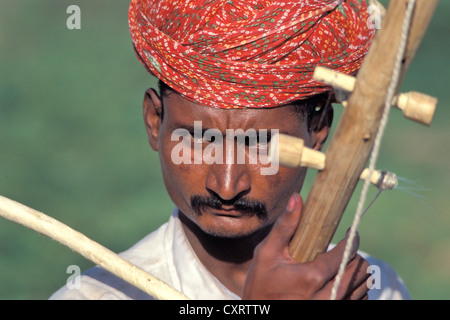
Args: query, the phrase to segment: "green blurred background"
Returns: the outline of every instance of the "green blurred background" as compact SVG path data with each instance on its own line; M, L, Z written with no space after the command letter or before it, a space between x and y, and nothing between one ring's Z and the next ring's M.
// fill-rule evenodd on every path
M127 19L128 0L67 1L63 0L0 0L0 194L39 210L65 223L116 252L126 249L165 221L171 212L172 204L163 186L157 156L148 145L141 114L141 105L144 91L155 83L135 58L128 30ZM440 98L437 113L431 128L407 121L396 109L392 111L377 167L390 170L405 179L396 190L383 193L364 218L360 227L361 249L390 263L401 275L414 299L450 299L450 196L449 104L450 1L442 0L428 32L402 87L403 91L417 90ZM0 218L0 299L46 299L67 281L67 266L77 265L84 270L94 265L67 248L35 232ZM81 7L81 30L67 30L67 7L73 4ZM335 237L340 238L351 223L361 186L358 187ZM315 175L311 172L308 176L307 188ZM371 190L371 198L377 190Z

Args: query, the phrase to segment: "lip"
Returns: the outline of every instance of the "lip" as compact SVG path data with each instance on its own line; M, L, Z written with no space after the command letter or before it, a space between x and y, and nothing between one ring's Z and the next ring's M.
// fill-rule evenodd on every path
M210 208L212 209L206 211L209 213L216 216L228 217L233 218L240 218L249 214L246 214L241 211L231 208L214 209Z
M236 210L230 209L224 209L220 210L213 210L212 213L216 215L222 216L233 217L237 218L242 216L245 215L241 212Z

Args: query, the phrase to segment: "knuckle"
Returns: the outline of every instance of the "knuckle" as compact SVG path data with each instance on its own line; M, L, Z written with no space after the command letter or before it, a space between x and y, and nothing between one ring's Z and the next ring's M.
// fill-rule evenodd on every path
M317 269L311 269L313 270L309 270L304 276L304 281L311 287L320 287L323 285L324 279L323 273L321 272Z
M358 264L362 270L366 271L370 266L370 264L366 259L359 255L357 255L357 258Z
M264 240L257 245L254 250L254 259L259 260L267 258L269 255L270 248L270 244L266 241Z

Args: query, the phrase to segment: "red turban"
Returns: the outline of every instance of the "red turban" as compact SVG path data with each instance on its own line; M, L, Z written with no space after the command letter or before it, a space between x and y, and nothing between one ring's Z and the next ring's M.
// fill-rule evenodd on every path
M374 30L368 27L368 17L366 0L132 0L129 12L130 30L137 55L148 71L162 80L187 99L206 106L224 108L258 108L279 106L327 91L328 87L311 79L317 65L328 67L351 75L358 70L374 36Z

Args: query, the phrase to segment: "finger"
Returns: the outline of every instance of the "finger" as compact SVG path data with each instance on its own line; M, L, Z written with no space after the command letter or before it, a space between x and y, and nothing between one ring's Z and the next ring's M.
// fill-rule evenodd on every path
M336 297L337 300L361 300L365 299L368 294L369 289L365 281L364 281L356 287L350 290L347 283L342 283L339 285ZM331 295L331 291L335 281L330 281L324 288L324 292L328 292L324 299L329 299Z
M291 239L294 234L299 222L300 217L303 204L302 198L298 193L294 193L291 197L286 208L285 212L280 215L277 219L271 231L267 237L264 244L274 250L280 250L287 249L289 245Z
M368 279L370 278L371 274L370 272L367 272L369 264L364 258L359 255L357 255L355 259L349 263L347 270L347 274L350 280L346 282L348 282L348 291L346 299L358 300L363 298L371 288L371 284L368 283Z
M365 259L358 255L357 257L348 264L343 275L339 284L336 299L345 299L358 300L363 298L370 288L367 283L367 279L371 276L367 271L368 263ZM329 291L335 285L336 277L332 281L327 284Z
M330 280L335 277L338 272L340 265L342 262L343 257L346 246L349 239L349 232L347 232L346 237L342 240L332 249L324 253L317 256L315 260L318 262L317 267L320 268L320 272ZM353 260L356 256L359 245L359 234L356 232L353 242L349 256L349 262Z
M349 300L363 300L368 298L368 293L370 289L365 281L363 281L360 285L344 298L344 299Z
M370 276L371 275L366 272L362 270L366 268L366 264L362 263L363 259L360 260L362 261L357 264L361 266L360 271L354 271L359 273L356 276L356 273L352 280L349 284L349 289L347 294L346 294L344 299L353 300L359 300L364 299L371 287L371 284L367 282Z

